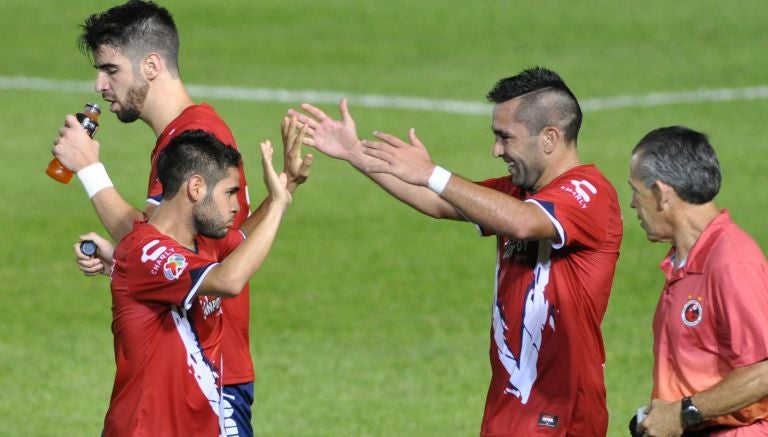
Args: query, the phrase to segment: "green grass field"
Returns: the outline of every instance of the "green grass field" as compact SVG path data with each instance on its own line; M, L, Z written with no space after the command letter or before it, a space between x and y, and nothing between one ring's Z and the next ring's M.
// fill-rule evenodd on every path
M298 192L272 254L252 283L252 348L257 374L253 424L259 436L468 436L477 435L490 371L487 357L495 241L478 237L470 224L433 221L400 204L343 163L318 156L310 182ZM181 33L181 72L187 84L403 96L482 103L493 82L535 64L558 70L582 102L603 98L766 85L767 2L698 0L634 2L481 1L229 1L162 1L174 14ZM0 213L0 436L99 436L114 376L108 278L86 278L75 268L71 247L81 233L101 228L78 181L62 187L42 174L62 117L101 97L89 91L19 89L9 84L0 88L0 192L5 205ZM707 132L720 155L725 181L718 201L766 249L768 233L763 216L768 206L764 159L766 136L762 128L768 104L764 97L587 110L579 143L583 161L596 163L617 186L624 210L625 238L604 328L607 357L606 370L611 436L625 436L627 420L650 396L651 318L663 277L656 266L668 247L648 243L629 205L627 177L629 151L646 132L662 125L683 124ZM0 8L0 28L4 34L0 80L24 76L52 80L91 81L95 73L74 42L83 18L116 2L85 0L77 2L4 0ZM415 126L437 163L468 178L479 179L505 174L504 164L491 158L490 114L472 115L407 109L363 107L350 102L362 136L376 129L401 135ZM103 158L119 190L135 205L143 205L152 135L144 124L123 125L106 113L99 134ZM286 109L301 102L265 102L205 97L230 124L245 155L253 204L263 196L257 143L265 137L279 142L279 122ZM334 104L319 105L335 113Z

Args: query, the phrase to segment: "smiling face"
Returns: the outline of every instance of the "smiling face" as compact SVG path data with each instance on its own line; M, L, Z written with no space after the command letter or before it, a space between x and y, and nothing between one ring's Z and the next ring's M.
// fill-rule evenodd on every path
M239 190L239 175L236 168L230 167L227 171L227 175L211 188L209 187L205 197L194 205L192 211L195 229L198 234L212 238L221 238L225 236L228 228L233 225L235 215L240 210L236 194Z
M632 192L631 208L635 210L641 226L645 231L649 241L656 242L671 241L673 230L661 205L659 190L657 184L649 188L636 176L636 169L639 158L638 155L634 155L631 160L629 182Z
M149 89L149 82L138 73L138 68L134 68L130 59L114 47L107 45L101 45L98 50L93 53L94 65L98 71L95 83L95 90L102 95L103 99L110 103L110 111L116 114L119 120L126 123L132 122L140 118Z
M518 121L516 117L520 103L520 99L514 99L498 104L494 108L492 129L495 135L492 156L503 159L506 163L514 184L528 191L534 191L539 188L539 181L546 167L545 155L540 146L540 135L530 135L528 128Z

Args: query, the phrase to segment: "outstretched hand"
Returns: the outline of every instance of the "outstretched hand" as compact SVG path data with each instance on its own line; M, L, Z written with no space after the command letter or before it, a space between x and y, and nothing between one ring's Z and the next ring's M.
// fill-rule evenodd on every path
M288 117L295 117L302 126L306 128L307 137L304 143L331 157L352 162L360 151L360 141L358 137L355 122L348 109L347 100L342 98L339 105L341 120L334 120L318 108L305 102L300 106L307 114L290 109L288 113Z
M261 149L263 171L265 184L272 199L273 203L281 203L286 206L291 203L292 197L290 192L287 187L288 183L288 178L285 172L277 174L272 163L273 154L274 152L270 141L268 140L260 143Z
M288 188L292 193L301 184L305 182L309 176L310 168L314 158L312 154L306 154L302 160L301 147L307 137L305 137L307 126L303 124L299 130L298 127L299 123L296 117L289 117L285 116L281 124L281 129L283 146L284 162L283 172L287 175L288 181Z
M408 132L410 143L404 141L395 136L377 131L373 135L381 141L363 140L364 153L377 159L378 163L372 163L366 166L365 171L372 173L386 173L391 174L409 184L426 186L435 167L425 147L415 133L415 129L411 128Z

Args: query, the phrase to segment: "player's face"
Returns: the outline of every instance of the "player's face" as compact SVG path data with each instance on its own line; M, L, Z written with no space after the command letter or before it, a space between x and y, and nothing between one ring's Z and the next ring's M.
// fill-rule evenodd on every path
M540 135L530 135L526 126L516 120L516 115L520 100L514 99L497 105L494 108L492 129L495 135L493 150L494 157L500 158L505 161L513 183L529 191L536 191L539 187L538 182L545 169L546 163L543 152L539 144Z
M228 228L233 225L235 215L239 210L237 195L239 188L239 176L236 168L228 168L226 177L218 182L213 188L209 189L204 199L196 203L193 207L193 220L195 228L198 234L212 238L221 238L225 236Z
M95 83L95 90L102 95L103 99L110 103L109 110L117 115L118 119L123 122L129 123L139 119L149 90L149 82L134 68L130 59L113 47L102 44L94 54L94 64L98 71Z
M636 157L633 157L630 171L629 184L632 190L632 198L630 206L636 211L641 227L645 230L648 240L655 242L670 241L672 234L672 230L667 220L660 205L658 193L654 189L646 187L644 183L635 176L635 169Z

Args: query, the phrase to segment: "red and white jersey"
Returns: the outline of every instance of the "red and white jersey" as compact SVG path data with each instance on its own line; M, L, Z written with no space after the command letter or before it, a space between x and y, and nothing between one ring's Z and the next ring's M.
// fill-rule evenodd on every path
M222 372L222 377L225 385L232 385L254 381L253 363L250 353L249 333L250 329L250 311L249 288L247 283L242 292L236 297L224 299L222 304L225 315L224 336L222 345L225 365ZM189 106L166 127L157 140L151 155L151 170L148 188L148 202L159 204L162 196L162 186L157 176L157 159L160 153L174 137L184 131L200 129L212 134L222 143L237 149L237 145L230 129L210 105L204 104ZM240 209L234 220L233 228L238 228L249 215L250 210L247 186L242 162L238 169L241 189L237 194ZM203 344L207 343L206 337L201 335Z
M550 219L559 236L553 241L521 241L497 234L498 253L492 321L490 354L492 373L481 431L482 436L512 436L553 435L604 436L607 431L608 418L604 382L605 355L600 326L606 310L623 232L621 214L616 192L608 180L592 165L584 165L568 170L532 196L513 184L509 177L486 180L481 184L540 207Z
M660 265L667 279L653 319L654 347L653 398L674 401L709 388L719 382L732 370L768 359L768 264L761 250L754 240L733 222L727 210L723 210L704 230L690 250L683 267L675 269L673 265L674 247ZM768 398L726 416L722 416L706 423L739 427L716 435L768 435Z
M116 246L111 277L114 346L116 366L116 374L109 409L105 418L104 435L219 435L221 414L219 370L220 354L217 343L222 336L222 318L219 298L196 295L197 289L215 263L221 249L235 247L245 239L239 231L230 231L218 246L209 244L211 240L198 241L197 250L187 249L149 224L137 222L132 231ZM200 338L203 334L210 340L206 348L201 345Z

